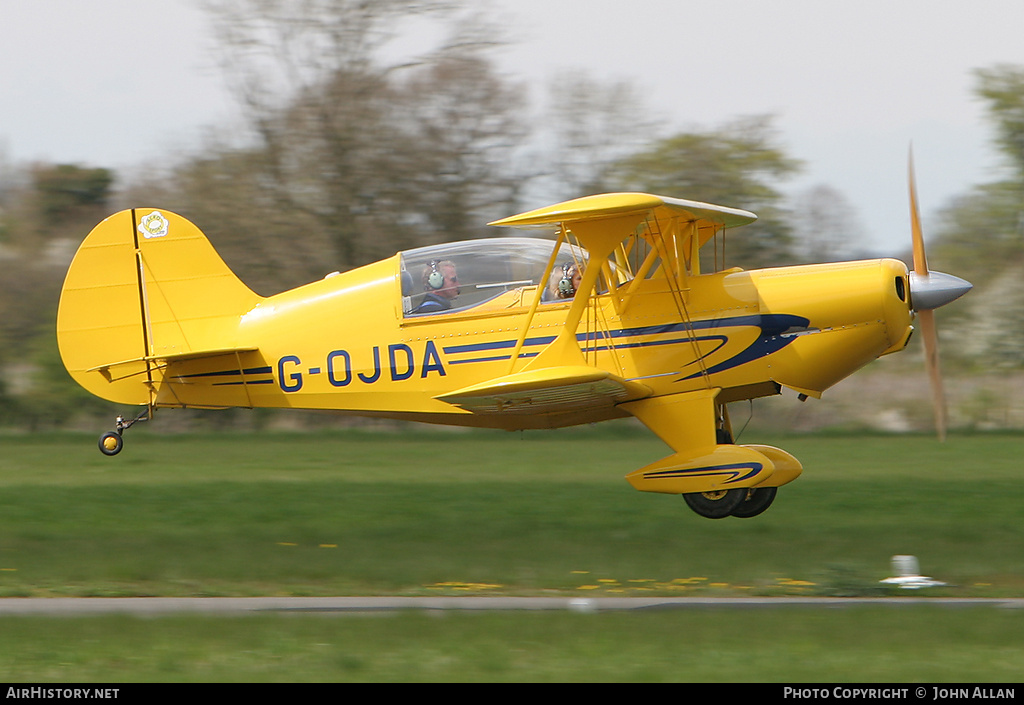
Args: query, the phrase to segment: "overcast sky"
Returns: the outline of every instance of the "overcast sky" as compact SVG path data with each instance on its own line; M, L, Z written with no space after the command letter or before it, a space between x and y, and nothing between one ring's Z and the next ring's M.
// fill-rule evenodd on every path
M511 76L540 83L561 69L578 68L598 78L631 80L646 93L648 103L678 128L713 128L741 115L774 114L787 153L805 162L805 172L787 191L824 182L840 191L856 209L875 246L887 252L902 250L907 238L906 152L913 141L921 200L926 219L949 198L996 177L997 160L982 105L973 98L971 70L1003 63L1024 65L1024 2L1020 0L974 0L968 3L918 0L690 0L491 0L505 15L515 43L501 54L502 68ZM0 7L0 152L8 163L39 160L121 168L154 161L194 141L203 126L227 122L232 109L210 57L204 16L193 0L2 0Z

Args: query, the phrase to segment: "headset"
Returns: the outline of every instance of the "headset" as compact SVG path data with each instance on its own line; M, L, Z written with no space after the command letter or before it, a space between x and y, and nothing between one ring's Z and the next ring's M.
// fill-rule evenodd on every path
M562 276L557 286L558 290L563 296L568 297L574 296L576 292L576 288L573 283L573 277L576 272L576 266L570 263L562 264Z
M437 260L431 260L429 264L431 270L426 279L426 285L428 289L433 290L441 289L444 285L445 276L439 269Z

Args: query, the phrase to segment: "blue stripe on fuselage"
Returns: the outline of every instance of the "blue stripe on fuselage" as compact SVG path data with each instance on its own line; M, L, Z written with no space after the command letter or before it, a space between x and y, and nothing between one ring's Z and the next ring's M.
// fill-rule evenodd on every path
M748 347L732 357L716 365L677 380L682 381L729 370L781 350L795 340L797 336L782 336L786 331L806 329L810 321L803 317L786 314L768 314L766 315L744 316L731 319L697 322L711 324L705 327L734 326L755 326L760 328L761 333ZM698 325L694 324L694 330L698 330Z
M625 328L607 331L595 331L577 334L576 338L584 353L612 350L715 341L717 345L702 354L700 360L717 352L728 343L729 336L722 330L739 327L757 327L761 332L749 346L732 357L706 370L707 375L725 371L780 350L796 338L781 335L790 330L806 328L809 322L807 318L786 314L756 314L728 318L669 323ZM508 360L512 354L492 354L496 351L508 350L515 347L517 341L512 339L492 342L447 346L442 349L446 356L473 353L493 353L453 360L449 358L446 362L453 365ZM625 338L660 335L685 332L685 335L664 339L629 342L615 342ZM554 336L526 338L523 348L548 345L554 340ZM702 371L680 378L677 382L692 379L706 373ZM521 358L533 357L538 353L525 351L520 353ZM688 365L698 364L696 359Z

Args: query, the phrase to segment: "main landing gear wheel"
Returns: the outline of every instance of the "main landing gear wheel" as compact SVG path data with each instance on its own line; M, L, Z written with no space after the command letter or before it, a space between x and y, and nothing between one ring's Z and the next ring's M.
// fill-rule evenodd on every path
M752 488L747 491L747 496L732 513L732 516L744 518L749 518L757 516L762 513L770 507L776 497L777 491L777 487L765 487L761 488Z
M700 516L713 519L723 518L731 515L747 498L748 491L745 487L740 489L724 490L708 492L683 494L683 498L689 507Z
M120 433L109 431L101 435L98 443L100 451L106 455L111 456L118 454L123 449L123 439Z

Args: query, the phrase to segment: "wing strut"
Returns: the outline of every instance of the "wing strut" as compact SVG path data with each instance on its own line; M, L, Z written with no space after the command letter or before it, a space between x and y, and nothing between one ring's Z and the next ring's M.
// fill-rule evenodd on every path
M537 288L526 320L523 325L511 357L508 374L513 374L516 362L529 332L532 322L541 300L546 283L551 275L561 246L565 239L565 226L559 226L558 235L541 279Z

